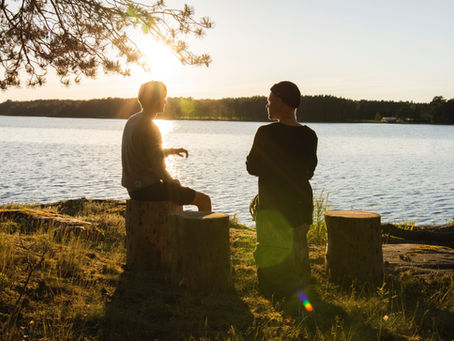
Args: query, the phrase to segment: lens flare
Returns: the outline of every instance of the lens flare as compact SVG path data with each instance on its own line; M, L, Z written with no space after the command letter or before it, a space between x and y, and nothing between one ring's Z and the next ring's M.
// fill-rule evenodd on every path
M297 292L297 296L298 298L303 304L306 310L310 312L313 311L313 308L310 302L307 297L307 294L302 290L298 290Z

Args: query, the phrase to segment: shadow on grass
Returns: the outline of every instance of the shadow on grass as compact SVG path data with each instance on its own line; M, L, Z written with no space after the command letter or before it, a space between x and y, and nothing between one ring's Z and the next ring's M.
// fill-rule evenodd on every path
M333 339L348 340L377 340L377 335L381 335L379 340L401 340L394 336L390 338L383 332L373 326L365 320L363 316L356 316L349 312L344 310L341 303L331 302L323 298L320 294L320 289L317 282L305 288L305 300L302 299L301 292L276 303L278 309L280 308L285 316L294 320L295 325L299 326L300 331L305 339L322 339L330 334Z
M122 275L118 286L110 301L106 305L105 319L103 327L102 338L106 340L171 340L207 337L213 338L226 336L233 326L233 330L244 330L252 323L253 317L247 306L233 289L229 291L219 292L214 291L203 293L192 292L183 288L171 287L166 280L149 277L139 277L126 271Z

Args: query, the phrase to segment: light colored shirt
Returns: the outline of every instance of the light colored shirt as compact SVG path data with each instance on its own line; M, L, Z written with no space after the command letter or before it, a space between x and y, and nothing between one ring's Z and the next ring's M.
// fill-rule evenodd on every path
M162 148L162 139L160 131L150 115L140 112L133 115L128 119L124 128L122 140L122 186L131 191L137 190L156 183L162 180L168 180L170 176L166 169L164 152Z

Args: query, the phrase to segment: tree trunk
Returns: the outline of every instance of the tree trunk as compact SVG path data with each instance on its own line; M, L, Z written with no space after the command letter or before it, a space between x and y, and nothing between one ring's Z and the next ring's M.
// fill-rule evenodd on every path
M165 275L170 273L170 264L171 260L170 245L170 237L168 225L168 217L169 213L176 210L176 204L169 202L155 202L147 201L127 200L126 209L126 237L127 267L140 273Z
M325 212L325 219L328 237L328 242L325 261L326 269L331 280L335 282L342 282L346 280L350 282L381 284L383 279L383 258L381 236L380 214L368 212L348 211L334 211Z
M187 211L185 212L174 212L169 215L169 222L171 237L171 249L173 250L172 269L172 282L176 285L183 285L192 289L198 289L202 290L213 289L226 289L232 286L230 253L229 230L228 224L229 218L227 214L220 213L198 212Z

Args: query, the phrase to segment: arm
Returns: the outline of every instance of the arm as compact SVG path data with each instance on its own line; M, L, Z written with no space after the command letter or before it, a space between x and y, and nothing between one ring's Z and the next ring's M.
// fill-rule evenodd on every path
M163 149L164 155L164 157L166 157L170 155L177 155L181 157L186 156L184 157L188 158L188 152L186 149L182 148L171 148L167 149Z
M160 132L158 128L153 125L145 126L145 128L143 131L143 148L145 156L145 160L147 167L148 171L153 174L158 178L165 181L172 181L173 179L169 172L167 171L165 161L166 151L162 147L162 141Z
M263 169L263 158L262 135L262 131L260 127L256 133L254 139L252 147L246 159L246 167L249 174L253 175L260 176Z
M314 132L312 137L311 135L310 143L309 141L308 146L308 151L306 163L307 163L307 178L308 180L312 178L316 167L318 162L317 154L317 150L318 140L317 136Z
M316 167L317 167L318 160L317 157L317 151L318 139L316 134L314 132L314 137L313 137L311 146L310 150L309 159L309 169L308 175L309 175L308 179L311 179L314 174L315 168Z

